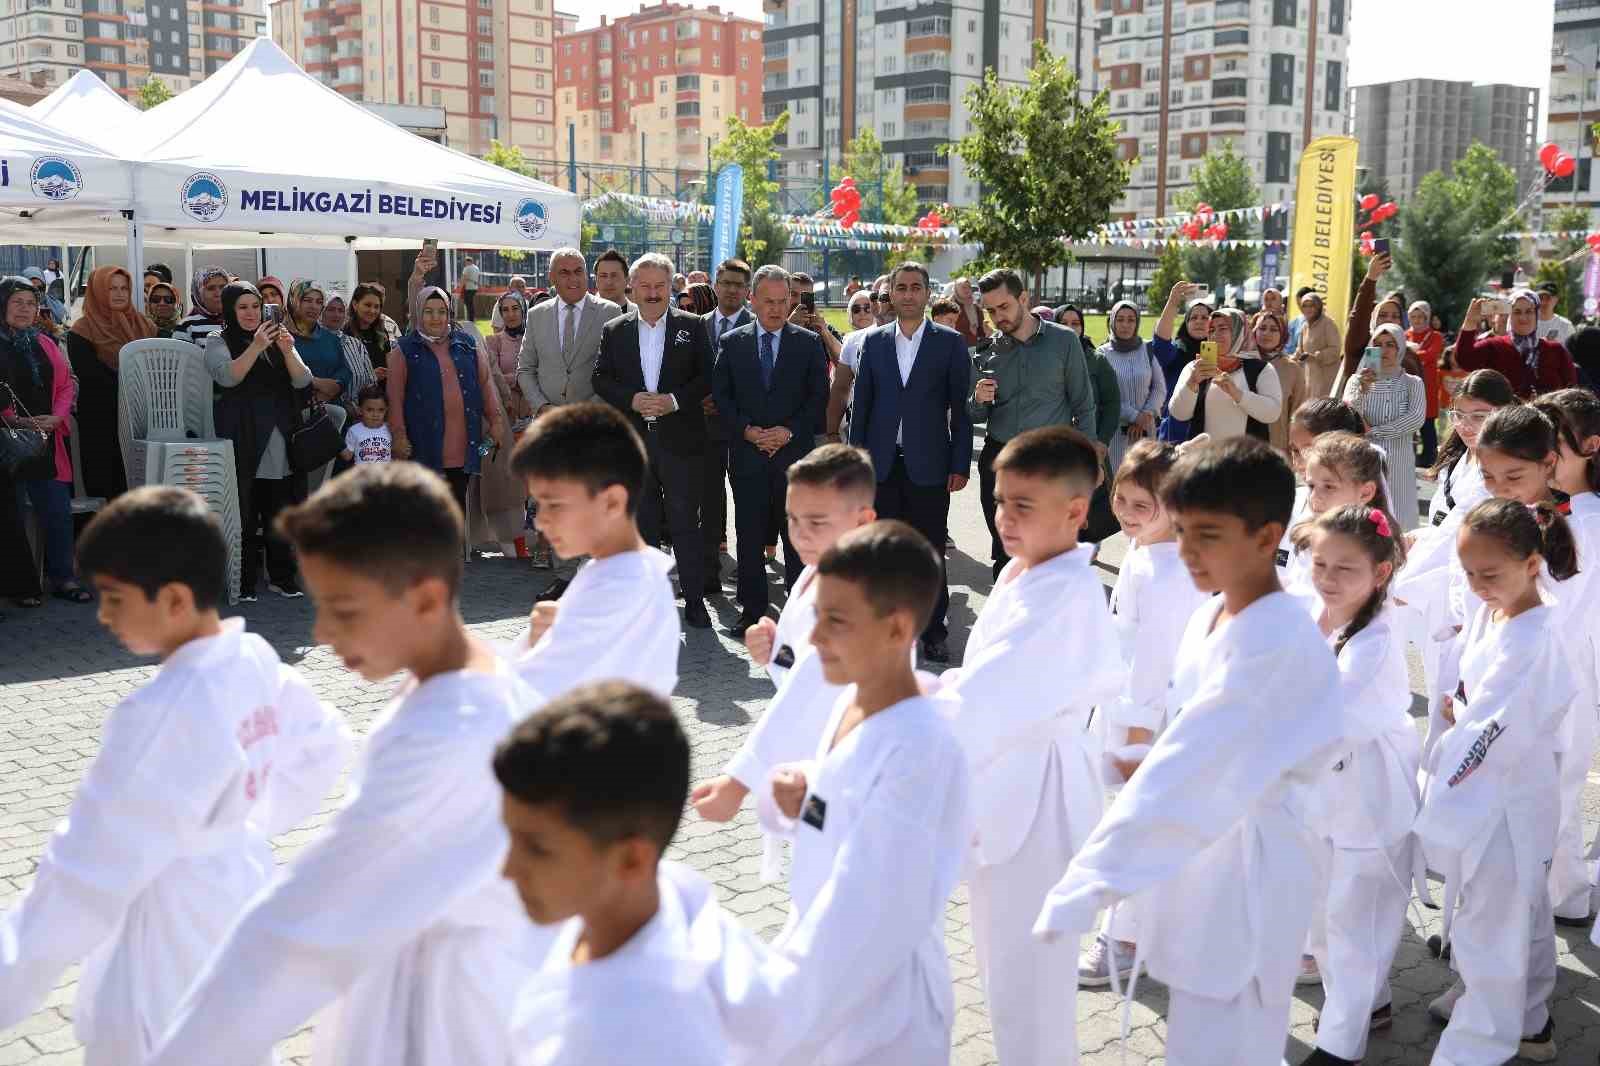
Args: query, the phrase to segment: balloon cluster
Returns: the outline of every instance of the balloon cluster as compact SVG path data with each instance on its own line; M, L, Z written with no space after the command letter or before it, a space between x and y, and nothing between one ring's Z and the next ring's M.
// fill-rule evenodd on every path
M1592 233L1586 238L1586 242L1591 251L1600 255L1600 233Z
M1552 142L1543 145L1538 154L1539 161L1550 178L1564 178L1572 176L1578 166L1574 157L1562 151L1558 145Z
M1215 210L1209 204L1202 201L1196 204L1190 218L1180 228L1180 233L1186 238L1192 241L1209 240L1225 240L1228 235L1228 227L1226 222L1217 218Z
M1362 256L1371 257L1375 252L1375 235L1370 227L1379 225L1395 217L1398 213L1399 207L1392 201L1382 202L1377 194L1369 193L1362 196L1358 202L1360 210L1367 213L1367 218L1357 223L1362 228L1360 234L1360 248Z
M832 213L842 227L848 229L854 226L860 219L861 195L855 184L853 177L845 176L839 185L832 189L830 195Z
M917 229L928 230L935 230L943 228L945 221L938 208L933 208L916 222Z

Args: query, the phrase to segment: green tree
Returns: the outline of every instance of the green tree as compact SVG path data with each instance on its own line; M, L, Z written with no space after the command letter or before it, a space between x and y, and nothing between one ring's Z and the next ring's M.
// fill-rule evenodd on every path
M171 88L160 79L152 75L146 78L144 82L138 88L136 96L136 106L141 110L149 110L170 99L175 95Z
M1460 207L1466 212L1476 233L1489 240L1490 274L1513 267L1520 253L1517 240L1498 238L1501 232L1521 230L1521 215L1512 213L1518 203L1516 173L1501 161L1497 152L1479 142L1474 142L1463 158L1453 165L1450 180L1454 186Z
M1156 270L1150 279L1146 300L1147 309L1153 312L1159 310L1164 304L1173 286L1185 278L1182 253L1176 241L1170 241L1166 246L1158 263Z
M1540 264L1536 278L1537 283L1553 282L1560 286L1556 312L1574 320L1581 316L1583 304L1582 279L1586 258L1578 254L1587 247L1582 235L1574 238L1563 238L1552 241L1552 251ZM1581 234L1588 229L1589 222L1587 209L1568 205L1546 215L1543 228L1553 231L1575 231Z
M786 133L790 114L786 110L765 126L750 126L731 115L727 120L727 133L713 147L711 157L713 176L724 166L737 163L743 168L743 205L740 236L740 249L745 260L755 267L780 261L788 243L788 234L775 207L778 202L779 183L770 176L770 167L780 156L774 139Z
M1220 149L1208 152L1195 171L1193 186L1179 193L1173 201L1180 211L1191 211L1202 202L1218 211L1255 205L1260 201L1248 161L1236 153L1232 139L1224 139ZM1241 284L1260 260L1259 250L1251 247L1224 249L1195 244L1182 249L1182 261L1188 280L1208 283L1218 300L1225 295L1227 284ZM1228 220L1229 240L1248 240L1255 230L1251 222Z
M1459 323L1470 300L1479 293L1497 255L1495 238L1482 235L1470 213L1460 186L1437 170L1426 176L1400 214L1400 241L1392 248L1396 268L1410 298L1426 300L1446 324Z
M485 161L523 176L534 177L533 166L526 160L519 146L504 144L497 139L492 139L490 149L483 157ZM501 253L509 262L520 262L526 253L520 249L501 249ZM580 222L581 229L586 233L589 227L588 222Z
M916 188L904 180L903 173L885 159L882 143L871 126L863 128L845 147L844 174L853 177L863 193L861 213L862 220L897 225L913 225L920 214ZM882 253L838 253L841 273L876 274L910 258L925 261L932 256L930 248L913 246L906 251ZM830 208L826 198L832 190L824 189L822 208Z
M964 95L971 131L945 150L960 156L980 190L977 204L953 211L964 241L981 242L986 253L970 266L1010 265L1032 275L1035 291L1045 270L1070 261L1066 240L1081 239L1107 219L1110 207L1126 188L1131 164L1120 159L1117 138L1120 127L1110 118L1108 93L1103 91L1087 102L1080 96L1078 80L1064 58L1052 55L1043 41L1035 41L1027 86L1004 85L992 68Z

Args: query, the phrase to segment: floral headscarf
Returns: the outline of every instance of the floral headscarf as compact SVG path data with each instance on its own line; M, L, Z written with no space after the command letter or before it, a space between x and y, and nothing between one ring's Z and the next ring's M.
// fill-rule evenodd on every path
M412 331L426 341L433 343L447 341L450 330L455 324L450 298L443 288L430 284L419 289L416 295L416 323ZM436 298L442 300L446 307L449 318L449 325L444 336L431 336L423 332L421 326L422 310L427 301Z
M220 311L214 313L204 306L201 294L207 282L215 277L227 277L227 272L217 265L198 267L193 274L190 293L192 314L205 316L215 321L220 321Z
M1537 330L1537 317L1540 304L1538 295L1529 289L1523 288L1513 291L1509 302L1512 307L1519 301L1526 300L1533 305L1535 316L1535 327L1526 334L1516 334L1514 328L1509 325L1510 318L1508 315L1508 328L1512 342L1530 371L1537 372L1540 360L1539 341Z
M321 327L320 319L312 321L310 330L303 334L298 332L298 313L303 298L310 292L315 292L326 297L326 291L319 282L309 279L300 278L291 283L286 294L285 323L290 329L291 333L301 336L311 336Z

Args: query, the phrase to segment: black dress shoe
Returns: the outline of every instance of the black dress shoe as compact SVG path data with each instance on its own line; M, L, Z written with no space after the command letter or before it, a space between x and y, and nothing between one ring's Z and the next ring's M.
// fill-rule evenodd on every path
M688 626L699 629L709 629L713 625L704 602L699 599L695 598L686 600L684 610L684 623Z
M742 637L747 629L756 624L763 618L765 614L754 614L746 612L741 614L737 620L729 626L728 631L733 634Z
M705 583L703 592L706 597L720 597L725 595L724 589L720 578L713 576L707 579Z
M921 642L922 657L929 662L938 663L947 663L951 660L947 643L942 639L926 639Z
M560 599L570 584L569 580L557 578L536 596L535 602L556 601Z

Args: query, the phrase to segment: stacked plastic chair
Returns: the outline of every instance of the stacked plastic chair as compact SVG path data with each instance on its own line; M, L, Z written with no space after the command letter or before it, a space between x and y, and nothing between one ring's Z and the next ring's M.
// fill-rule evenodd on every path
M186 488L198 494L219 517L229 548L228 587L229 603L237 602L242 566L242 535L239 494L232 442L227 440L186 440L174 442L147 441L145 468L151 484L163 484Z
M212 380L205 367L202 349L186 341L159 338L134 341L123 346L119 359L119 395L118 430L129 488L157 480L146 475L146 441L215 440Z

